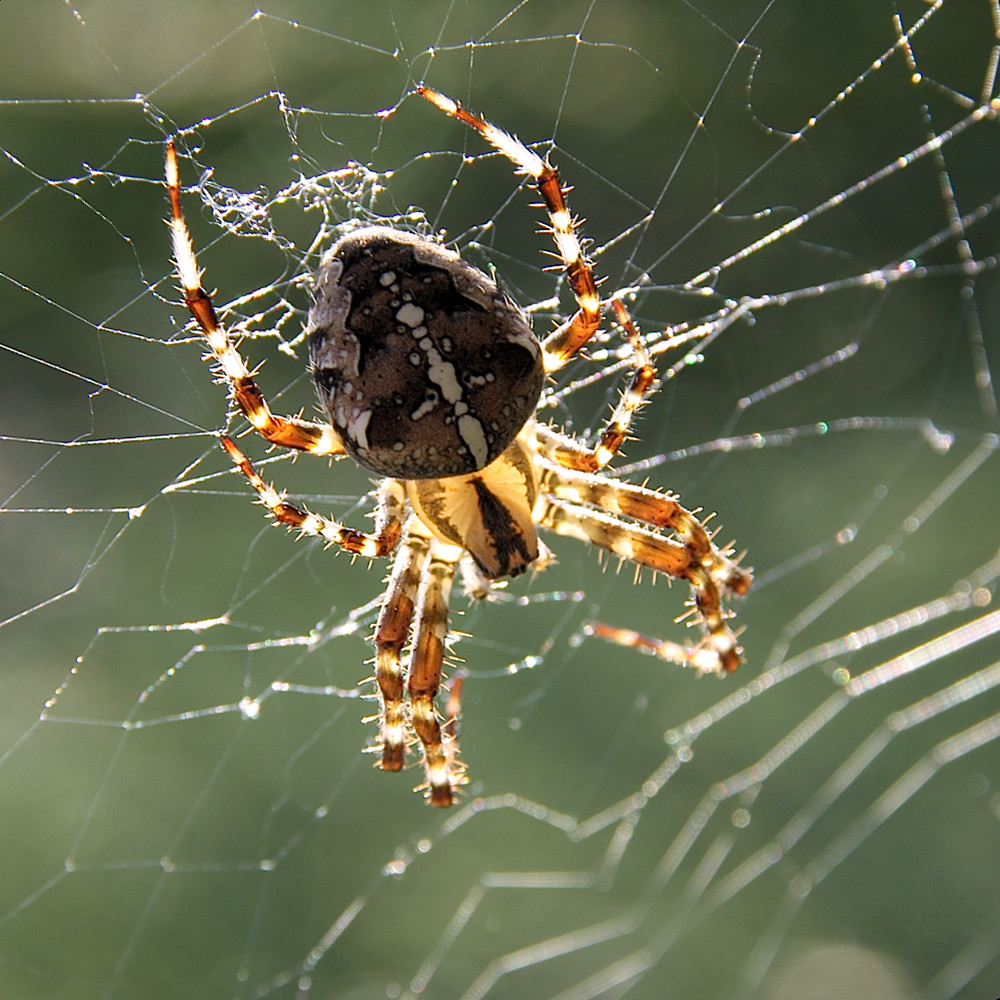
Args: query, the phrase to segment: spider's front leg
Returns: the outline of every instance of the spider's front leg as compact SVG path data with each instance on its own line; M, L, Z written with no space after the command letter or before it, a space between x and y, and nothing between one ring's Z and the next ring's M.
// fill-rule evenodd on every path
M435 806L451 806L455 790L464 780L464 769L458 759L452 718L443 729L434 703L445 659L448 624L448 603L455 569L462 550L435 540L418 517L409 518L389 578L375 630L375 679L380 701L378 749L381 769L395 771L403 769L407 747L414 732L422 747L428 800ZM409 640L410 647L405 670L402 651ZM405 702L409 695L409 715Z
M452 804L455 789L465 781L464 768L458 758L457 740L454 734L454 720L449 720L443 729L435 705L435 698L440 685L445 656L448 627L448 604L455 571L461 554L461 550L432 539L431 548L423 575L414 613L414 625L408 672L412 724L423 749L427 796L432 805L447 807Z
M701 642L691 648L665 641L655 651L665 659L695 667L700 673L731 673L738 668L743 659L737 633L730 628L731 612L724 607L729 597L746 595L752 582L752 573L739 565L741 559L728 547L719 548L702 520L681 505L676 497L626 482L566 469L555 463L542 460L540 481L543 505L537 515L540 523L560 534L588 541L634 564L687 581L692 588L691 613L704 634ZM630 640L628 632L594 627L590 632L623 644L652 649L652 641ZM660 529L673 531L678 541L664 536Z
M379 721L379 735L377 745L371 749L380 754L378 766L387 771L399 771L404 767L406 749L410 739L411 728L406 712L404 689L405 679L402 652L410 635L417 593L430 545L430 536L418 519L411 517L407 523L402 541L398 547L382 601L374 635L375 655L375 681L380 702L380 714L364 721Z
M701 645L688 646L669 640L645 635L634 630L615 626L596 621L591 621L584 624L584 634L595 636L616 645L634 649L649 655L653 655L669 663L693 668L699 673L720 673L718 653L714 650Z

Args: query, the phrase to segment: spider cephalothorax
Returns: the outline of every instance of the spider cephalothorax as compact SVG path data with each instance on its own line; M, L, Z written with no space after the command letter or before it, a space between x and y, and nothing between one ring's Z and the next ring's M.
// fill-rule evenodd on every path
M349 457L383 477L376 491L375 531L365 534L288 502L263 479L228 435L220 441L275 520L366 558L395 554L375 629L375 681L380 703L377 749L382 769L400 770L415 736L421 746L429 801L447 807L465 778L452 725L442 726L435 704L446 652L448 603L455 571L461 567L470 596L486 597L498 579L547 564L537 528L590 542L624 559L691 584L691 615L703 636L691 647L659 640L654 647L663 657L707 673L732 672L742 655L723 603L729 595L747 593L752 578L729 549L719 549L699 519L670 495L603 475L656 377L651 358L622 300L614 296L602 304L590 264L582 251L557 170L520 141L435 91L421 87L416 91L441 110L473 128L535 182L547 210L556 247L579 308L539 344L524 313L488 275L441 245L420 235L385 226L354 228L322 257L307 325L312 372L326 424L273 414L204 291L181 206L177 160L172 142L167 143L167 179L175 260L187 306L198 322L241 413L269 443L316 454ZM598 331L604 305L609 303L634 355L635 372L596 443L591 446L557 431L534 417L546 376L565 366ZM601 627L604 637L645 648L652 642L635 633Z

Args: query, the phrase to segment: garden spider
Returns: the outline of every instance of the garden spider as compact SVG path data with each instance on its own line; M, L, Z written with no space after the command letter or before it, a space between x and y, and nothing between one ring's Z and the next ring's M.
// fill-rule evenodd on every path
M584 255L556 168L512 136L427 87L416 93L471 127L533 181L542 196L556 248L578 306L572 317L539 343L523 311L487 275L435 241L399 229L370 226L348 230L322 258L307 323L311 368L325 422L274 415L215 311L200 274L181 206L178 164L172 140L165 147L174 261L185 299L244 418L271 444L329 457L348 455L379 476L374 531L361 532L290 503L261 477L230 437L220 442L275 521L368 559L395 553L374 632L379 766L388 771L402 770L408 748L418 740L422 751L426 796L435 806L449 806L465 778L452 723L443 724L434 704L447 651L449 594L459 566L470 596L486 598L500 578L547 566L551 557L536 535L538 527L595 544L634 564L687 581L692 589L689 614L704 634L696 645L659 644L661 655L705 673L734 672L742 659L723 601L748 591L752 576L675 497L600 474L628 435L631 421L656 379L652 360L620 297L609 302L634 354L635 373L593 448L534 418L546 377L565 366L598 332L603 306L591 266ZM601 634L627 643L631 634L605 629Z

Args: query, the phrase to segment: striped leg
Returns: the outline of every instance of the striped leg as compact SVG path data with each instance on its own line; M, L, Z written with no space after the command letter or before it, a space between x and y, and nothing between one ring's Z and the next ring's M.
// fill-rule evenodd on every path
M379 766L384 770L397 771L403 768L410 732L405 703L402 651L409 637L414 614L415 600L430 545L430 538L419 519L410 518L392 567L375 630L375 675L380 701L378 750L380 754Z
M234 442L224 435L221 442L234 464L246 478L276 522L298 530L302 535L319 537L354 554L370 558L385 556L396 546L401 532L401 520L406 498L402 486L394 480L383 480L378 489L374 533L361 532L287 502L275 488L264 480Z
M719 550L714 541L717 530L710 532L696 514L684 507L676 496L622 481L611 480L602 476L573 471L542 460L540 464L540 489L551 496L576 504L593 506L612 515L629 517L655 528L665 528L675 533L688 551L692 565L704 568L723 597L733 594L743 596L748 592L752 581L752 573L739 565L742 555L735 556L731 546Z
M570 215L558 170L527 147L516 137L466 110L456 101L430 88L421 86L416 88L419 94L446 114L457 119L475 130L500 153L516 165L518 172L526 174L533 179L541 195L550 220L551 231L558 253L579 308L570 320L551 334L543 343L545 369L549 372L559 369L598 332L601 316L601 305L593 270L575 233L579 223Z
M730 591L741 592L737 587L730 587L722 575L712 572L712 555L699 556L700 539L693 546L674 541L655 531L625 521L590 507L544 495L536 509L537 520L542 525L560 534L590 542L638 566L645 566L672 577L686 579L692 590L690 613L704 634L704 639L679 661L696 665L700 672L725 673L734 672L742 661L742 652L735 634L727 624L732 615L723 608L723 600ZM749 588L750 574L734 565L738 587ZM689 512L683 511L693 524L700 524ZM700 532L708 537L702 526Z
M443 730L434 702L440 683L445 656L448 627L448 603L454 575L462 550L433 541L421 579L414 615L413 637L408 670L411 722L423 749L427 796L432 805L445 807L452 805L455 788L464 782L464 769L459 760L453 720L447 720Z
M538 425L538 442L544 453L566 468L586 472L595 472L604 467L617 453L626 439L633 420L652 388L656 378L656 371L649 353L627 309L619 299L613 299L611 303L619 323L628 338L635 360L635 369L629 384L623 392L595 446L587 447L576 441L558 434L543 425Z
M541 195L550 220L550 230L569 283L578 304L578 310L569 320L546 338L542 346L546 372L551 373L561 368L597 334L601 319L601 303L591 263L586 257L576 233L579 223L570 213L558 170L509 133L464 109L459 103L427 87L418 87L417 92L445 113L474 129L499 152L516 165L518 172L526 174L533 179ZM610 303L635 355L636 369L631 381L595 447L590 451L572 453L570 467L593 471L606 465L625 441L631 421L654 382L656 373L650 356L624 304L616 298Z
M627 437L632 421L651 389L656 378L656 370L639 332L623 302L615 297L611 303L619 323L626 334L634 355L636 368L631 379L614 410L596 447L589 453L588 460L583 467L584 471L595 471L608 463L618 451Z
M630 629L621 628L594 621L586 623L584 630L586 634L596 636L617 645L635 649L655 656L667 662L682 666L690 667L701 673L719 673L718 653L703 645L687 646L668 640L647 636Z
M173 141L166 142L166 178L171 210L169 221L176 269L187 306L204 334L222 375L230 387L231 395L239 409L259 434L272 444L322 455L342 455L344 449L334 430L330 427L295 417L286 417L273 414L245 362L231 341L212 304L210 297L201 284L201 274L181 207L179 169Z

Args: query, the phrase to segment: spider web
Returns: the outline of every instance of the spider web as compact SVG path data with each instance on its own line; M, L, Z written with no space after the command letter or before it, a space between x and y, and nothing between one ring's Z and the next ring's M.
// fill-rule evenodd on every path
M992 377L1000 325L996 0L773 2L389 3L137 4L0 4L4 50L0 177L2 576L0 615L0 993L10 997L994 997L1000 981L1000 703L997 403ZM163 219L162 138L177 133L188 214L202 266L277 412L312 407L299 332L315 260L345 220L388 219L446 237L496 273L545 330L572 302L558 274L546 269L538 212L506 163L408 91L423 81L467 102L559 163L607 292L623 287L655 352L663 381L616 468L718 512L756 570L756 588L738 608L748 663L720 683L584 636L591 618L677 640L684 589L617 572L576 542L554 540L558 564L484 605L455 600L455 664L464 676L462 742L473 782L456 809L436 812L409 790L420 778L372 771L360 689L383 571L270 529L216 444L226 407L175 292ZM243 439L264 474L319 509L366 527L370 482L351 464L291 459ZM559 374L549 416L583 437L598 427L625 374L614 336Z

